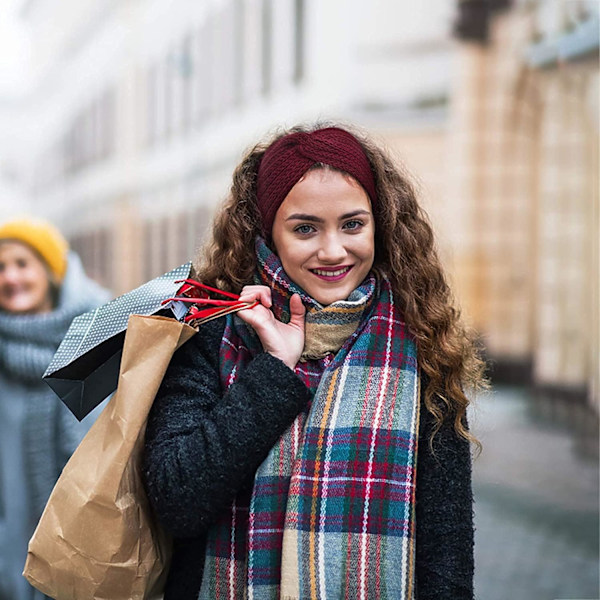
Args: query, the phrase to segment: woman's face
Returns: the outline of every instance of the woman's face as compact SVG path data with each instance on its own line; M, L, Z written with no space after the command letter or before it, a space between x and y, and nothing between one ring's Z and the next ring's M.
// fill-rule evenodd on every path
M31 248L18 242L5 241L0 243L0 310L13 313L27 314L48 312L52 310L52 303L49 278L45 264Z
M375 224L368 195L356 180L339 172L325 169L316 169L308 172L291 190L277 211L273 225L272 236L276 251L288 276L308 294L322 305L328 305L338 300L346 299L350 294L365 278L373 265L375 250L374 236Z

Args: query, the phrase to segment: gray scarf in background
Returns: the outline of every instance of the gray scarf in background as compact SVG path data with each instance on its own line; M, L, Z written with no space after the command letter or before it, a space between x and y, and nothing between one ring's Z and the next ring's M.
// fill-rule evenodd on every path
M77 255L70 253L68 261L68 269L59 296L58 305L52 312L35 315L17 315L0 311L0 597L21 598L29 600L40 597L21 575L27 550L27 543L40 516L49 495L63 467L93 422L95 415L79 422L43 380L42 376L75 316L101 305L110 299L108 292L86 276Z

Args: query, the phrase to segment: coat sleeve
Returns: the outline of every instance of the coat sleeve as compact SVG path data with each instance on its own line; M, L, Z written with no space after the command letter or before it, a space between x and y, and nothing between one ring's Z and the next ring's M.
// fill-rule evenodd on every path
M224 324L220 319L203 325L199 333L175 353L150 412L146 433L143 472L147 494L162 525L176 537L187 538L201 535L220 513L232 503L238 492L253 474L277 440L310 399L310 392L300 379L282 362L267 353L260 353L250 362L234 384L225 392L221 388L218 369L220 345Z
M471 479L471 456L469 443L456 434L451 419L446 421L433 439L433 453L430 443L431 434L434 423L432 416L423 406L421 411L419 447L417 471L416 514L416 560L417 600L473 600L474 552L473 501Z

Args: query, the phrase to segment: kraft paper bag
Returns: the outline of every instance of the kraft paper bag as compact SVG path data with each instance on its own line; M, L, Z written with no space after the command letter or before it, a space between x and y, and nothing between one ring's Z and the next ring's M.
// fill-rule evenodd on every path
M56 484L29 545L24 575L33 586L57 600L125 600L161 598L170 555L170 540L155 522L142 485L140 466L147 416L174 351L193 336L197 331L191 327L168 317L133 315L130 319L125 339L117 391L68 462Z

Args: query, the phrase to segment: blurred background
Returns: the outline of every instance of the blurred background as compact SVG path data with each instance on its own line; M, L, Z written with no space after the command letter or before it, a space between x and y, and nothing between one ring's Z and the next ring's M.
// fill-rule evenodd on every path
M93 277L118 295L190 259L202 241L216 206L226 195L231 175L245 148L275 128L320 118L357 123L392 151L416 177L424 205L437 229L439 248L465 316L481 335L490 363L493 390L476 401L470 423L485 449L475 462L477 593L482 600L598 599L598 415L600 407L600 213L598 192L599 90L599 1L591 0L429 0L426 5L404 0L135 0L0 0L0 220L28 212L48 218L61 228Z

